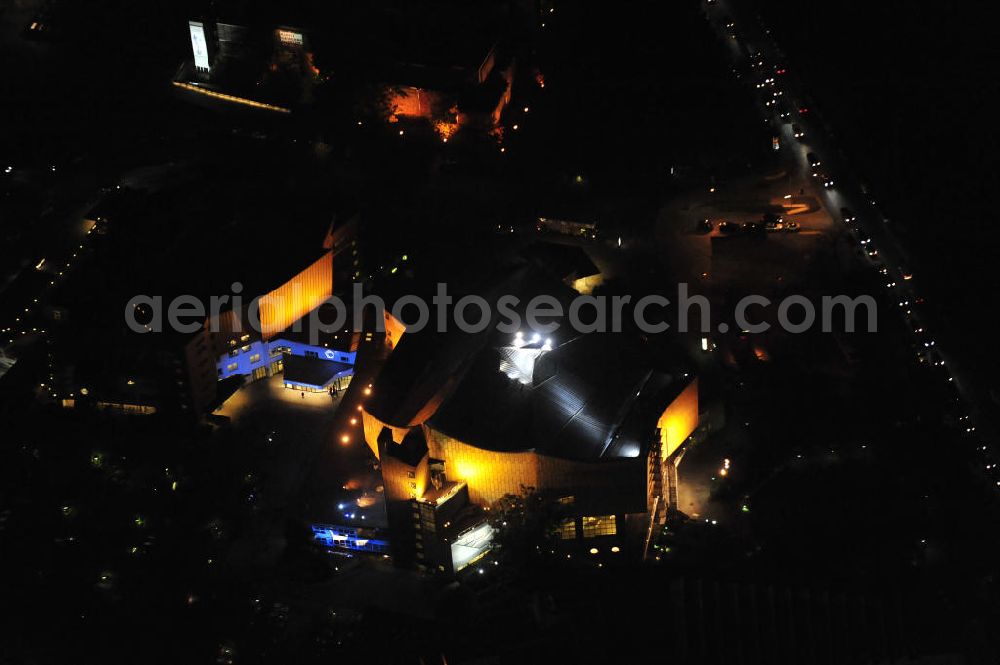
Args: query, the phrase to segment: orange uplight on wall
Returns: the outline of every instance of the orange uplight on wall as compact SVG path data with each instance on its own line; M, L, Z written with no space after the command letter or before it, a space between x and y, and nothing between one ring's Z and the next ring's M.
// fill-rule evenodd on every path
M459 441L429 427L425 427L430 457L445 460L448 479L467 482L471 501L479 505L488 505L506 494L517 494L525 487L540 487L539 469L541 464L540 456L533 452L523 451L504 453L482 449Z
M433 108L438 102L438 95L434 92L411 86L412 87L391 88L387 96L387 105L392 111L391 115L398 116L431 118L433 114Z
M332 251L326 253L306 269L281 286L262 297L259 302L259 312L262 336L266 340L287 329L292 324L306 315L332 296L333 280Z
M455 467L456 477L468 483L474 480L478 474L478 469L474 464L466 460L455 462Z
M406 330L406 326L396 318L386 309L384 318L386 335L387 341L390 348L395 348Z
M697 427L698 421L698 380L694 379L671 403L660 417L658 424L661 434L662 454L664 458L675 452Z

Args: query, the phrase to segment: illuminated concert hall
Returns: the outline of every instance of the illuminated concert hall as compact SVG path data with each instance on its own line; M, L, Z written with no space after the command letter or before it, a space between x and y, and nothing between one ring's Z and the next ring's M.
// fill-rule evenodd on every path
M530 491L550 497L561 505L564 516L558 532L567 545L622 548L629 531L641 533L650 523L650 514L661 519L670 507L656 503L665 486L676 481L675 454L698 425L698 381L679 361L672 367L655 369L650 350L639 340L624 341L618 334L579 335L559 330L546 336L528 329L509 335L492 330L476 335L427 332L403 333L373 388L373 394L363 411L365 442L380 460L395 561L402 566L414 561L420 568L451 570L448 549L430 545L441 540L449 542L484 518L469 506L487 510L498 501ZM573 291L522 269L503 282L513 293L543 290L563 298L571 298Z

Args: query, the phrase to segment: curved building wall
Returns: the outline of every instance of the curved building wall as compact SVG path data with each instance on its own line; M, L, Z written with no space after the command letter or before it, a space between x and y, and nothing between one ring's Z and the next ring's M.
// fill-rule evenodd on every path
M465 481L469 489L470 501L487 506L507 494L520 494L523 487L532 487L541 492L559 492L573 497L576 508L584 512L605 511L613 513L646 511L647 466L644 457L583 462L552 457L532 452L500 452L484 450L460 441L425 424L424 429L431 457L444 460L448 479Z
M521 494L521 486L539 488L540 482L540 469L539 456L533 452L497 452L483 449L467 444L425 425L424 430L430 456L445 461L445 472L449 480L459 480L467 482L471 501L481 505L487 505L507 494Z
M423 427L429 457L444 461L446 478L453 481L464 481L468 486L470 501L485 507L508 494L519 495L525 487L572 497L576 514L613 514L638 513L648 511L649 471L647 456L581 461L552 457L531 451L501 452L483 449L450 436L424 422ZM664 459L675 451L696 428L698 420L698 385L695 379L666 408L658 421L661 449ZM390 426L363 410L364 439L376 457L381 457L377 440L384 427L390 427L394 443L400 443L411 428ZM404 494L413 490L408 481L395 490ZM649 432L649 444L655 445L657 432ZM426 488L426 480L418 480L417 496L422 495L421 483ZM388 470L383 459L383 479Z

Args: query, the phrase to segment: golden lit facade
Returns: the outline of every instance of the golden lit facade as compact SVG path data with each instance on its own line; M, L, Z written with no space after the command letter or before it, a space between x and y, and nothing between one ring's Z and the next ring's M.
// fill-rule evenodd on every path
M395 349L406 330L406 326L398 319L387 310L384 313L384 323L387 343L390 349Z
M596 273L596 274L583 277L573 280L571 287L580 294L589 295L598 287L604 283L604 277L602 273Z
M486 450L460 441L424 425L430 456L445 461L449 479L465 481L469 487L470 500L480 505L488 505L507 495L519 495L526 488L574 497L576 502L590 510L598 510L611 505L624 512L643 512L646 505L646 462L643 457L588 461L571 460L540 454L532 451L502 452Z
M407 427L396 427L383 423L365 410L362 410L362 422L364 433L364 438L370 449L377 459L381 459L381 455L378 444L378 438L383 429L387 427L391 430L393 441L397 444L401 443L403 439L409 430Z
M443 460L448 480L467 483L470 502L486 507L506 495L519 495L527 488L573 498L576 509L590 515L636 513L646 512L649 502L647 477L649 472L647 456L579 461L550 456L531 451L504 452L489 450L461 441L435 429L425 421L414 425L422 428L430 460ZM392 444L400 444L411 428L390 426L368 412L362 411L365 439L373 453L382 460L382 472L387 495L420 499L427 487L426 475L411 466L392 461L390 455L380 455L378 439L384 428L391 430ZM686 386L668 406L660 417L657 430L649 433L650 442L659 442L664 457L673 454L695 429L698 421L698 387L696 379Z
M294 323L311 312L332 296L333 282L333 251L328 251L308 267L284 284L259 299L259 313L262 337L266 340L287 329Z
M413 466L390 455L383 455L381 459L381 463L385 498L389 501L398 500L419 499L423 498L429 486L429 458L425 455Z
M696 377L671 403L664 411L657 424L660 433L661 453L662 458L666 459L675 452L694 431L698 424L698 382Z

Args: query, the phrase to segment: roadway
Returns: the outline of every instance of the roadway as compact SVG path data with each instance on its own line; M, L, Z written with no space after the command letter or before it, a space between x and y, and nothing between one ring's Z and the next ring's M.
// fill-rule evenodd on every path
M716 0L705 4L705 13L721 39L730 44L737 69L760 94L762 115L780 134L782 146L791 146L796 166L804 171L812 171L805 156L812 151L822 159L822 171L835 180L832 188L813 187L832 216L843 222L842 208L849 208L857 220L851 235L855 242L870 238L864 250L878 249L878 259L869 263L885 265L886 273L882 282L887 301L895 304L905 325L912 333L915 361L942 367L941 380L953 385L965 406L958 420L958 426L969 436L970 444L984 454L987 475L1000 488L1000 470L995 464L995 452L976 430L975 415L989 399L987 392L975 382L972 369L976 360L971 349L966 356L959 349L936 343L951 336L946 317L925 306L918 288L919 275L912 276L910 254L893 231L892 222L883 214L863 183L855 174L845 153L837 144L833 130L809 98L807 91L791 70L787 59L760 18L742 17L737 6L727 0ZM792 135L795 124L805 133L799 140ZM778 99L776 104L765 104L770 99ZM865 257L865 251L858 251L859 257ZM781 118L782 113L789 113L791 117Z

